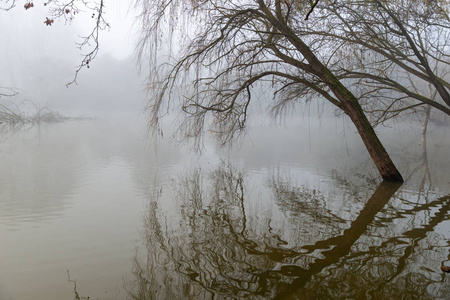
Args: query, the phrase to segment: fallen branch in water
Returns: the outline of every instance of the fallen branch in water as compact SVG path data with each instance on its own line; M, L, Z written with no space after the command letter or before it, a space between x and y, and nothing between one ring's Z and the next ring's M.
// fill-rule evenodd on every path
M21 106L25 105L32 108L28 109L21 108L18 104L11 101L0 103L0 124L11 125L9 126L24 125L28 124L31 125L37 125L43 123L60 122L65 121L71 119L61 115L59 112L51 110L48 106L41 107L38 103L27 100L21 103Z

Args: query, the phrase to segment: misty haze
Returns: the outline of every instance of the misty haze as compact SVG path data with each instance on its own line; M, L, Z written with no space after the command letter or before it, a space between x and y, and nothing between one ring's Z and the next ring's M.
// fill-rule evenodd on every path
M133 3L83 1L38 3L0 0L0 201L0 300L136 299L447 299L450 294L450 106L450 5L445 1L397 1L367 0L357 4L347 1L260 1L255 0L221 1L137 1Z

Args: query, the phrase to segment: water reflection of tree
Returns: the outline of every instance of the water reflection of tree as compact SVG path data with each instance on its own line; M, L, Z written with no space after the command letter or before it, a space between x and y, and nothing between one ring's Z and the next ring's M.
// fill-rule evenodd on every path
M423 198L421 203L411 203L404 199L393 198L390 203L395 202L387 207L385 205L398 189L398 185L382 183L375 191L357 217L341 235L319 241L312 245L303 245L302 249L308 250L306 254L321 253L316 259L305 268L296 268L292 275L297 277L286 291L277 296L282 299L341 298L361 298L388 299L407 298L434 299L438 293L441 286L439 268L440 262L438 257L444 257L446 242L432 230L448 218L447 214L450 209L450 197L444 197L428 203L428 198ZM287 189L297 189L288 185ZM287 185L279 185L283 189ZM430 211L435 211L433 215Z
M130 295L136 299L175 299L188 298L197 299L220 298L227 295L242 297L273 298L277 286L290 280L278 272L270 272L287 256L296 256L297 252L277 246L284 243L277 235L268 231L258 238L258 243L251 238L257 234L251 229L247 228L244 193L244 176L232 168L222 167L211 174L211 187L207 193L203 188L201 174L197 172L179 182L179 190L177 196L182 202L180 227L173 231L163 225L164 217L157 215L158 209L156 200L150 203L150 213L146 221L145 235L148 252L145 263L136 256L133 271L136 279L130 287Z
M415 159L411 161L417 165L407 174L406 181L410 181L415 176L419 181L416 183L420 186L418 188L419 192L423 192L427 193L431 190L432 184L432 178L429 165L427 145L427 128L428 116L430 115L426 115L420 138L421 153ZM427 109L428 114L429 114L429 110Z
M175 182L178 187L175 197L181 206L179 222L173 222L160 207L160 194L151 196L144 234L146 251L136 254L133 263L134 279L128 283L129 296L136 299L223 299L227 297L261 299L287 298L300 299L339 298L392 298L403 296L409 298L435 298L441 285L440 262L446 249L439 235L433 232L433 227L448 219L447 213L450 209L450 197L437 199L428 203L413 204L393 196L399 186L385 183L380 185L356 216L345 218L334 213L327 206L328 199L319 191L292 185L286 180L272 180L270 185L276 202L288 215L285 224L278 228L272 226L272 217L263 215L249 216L248 206L259 199L247 199L249 179L231 167L221 166L205 179L200 171ZM299 237L292 240L285 237L282 232L291 230L290 225L298 226L298 219L306 220L301 226L308 226L310 237L304 229L299 231ZM328 230L336 233L331 237ZM431 209L435 214L427 214ZM391 205L385 205L390 200Z

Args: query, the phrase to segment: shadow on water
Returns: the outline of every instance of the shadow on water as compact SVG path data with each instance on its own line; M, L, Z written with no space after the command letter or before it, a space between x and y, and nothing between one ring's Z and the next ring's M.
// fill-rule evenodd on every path
M445 277L438 267L448 258L448 244L434 228L449 219L450 195L430 201L426 198L413 202L398 191L401 185L382 182L374 191L359 211L351 215L334 213L330 206L333 197L325 196L316 190L296 186L279 176L272 176L267 187L282 214L266 214L259 206L258 199L250 199L253 190L250 177L228 165L223 164L206 175L200 170L174 181L174 194L169 196L181 207L178 219L161 208L166 199L162 190L149 193L149 203L143 235L143 245L133 258L132 277L124 284L131 299L221 299L240 298L263 299L417 299L435 299L449 292ZM347 197L353 198L357 207L353 189L346 189ZM338 232L331 238L328 232Z

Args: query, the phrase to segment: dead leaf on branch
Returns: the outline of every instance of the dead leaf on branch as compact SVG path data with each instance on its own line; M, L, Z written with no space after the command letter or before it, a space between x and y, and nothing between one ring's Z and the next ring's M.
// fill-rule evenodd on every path
M43 22L48 26L51 26L54 22L54 20L53 19L49 19L47 16L46 21Z
M25 4L24 7L27 11L28 9L34 7L34 3L33 2L29 2Z

